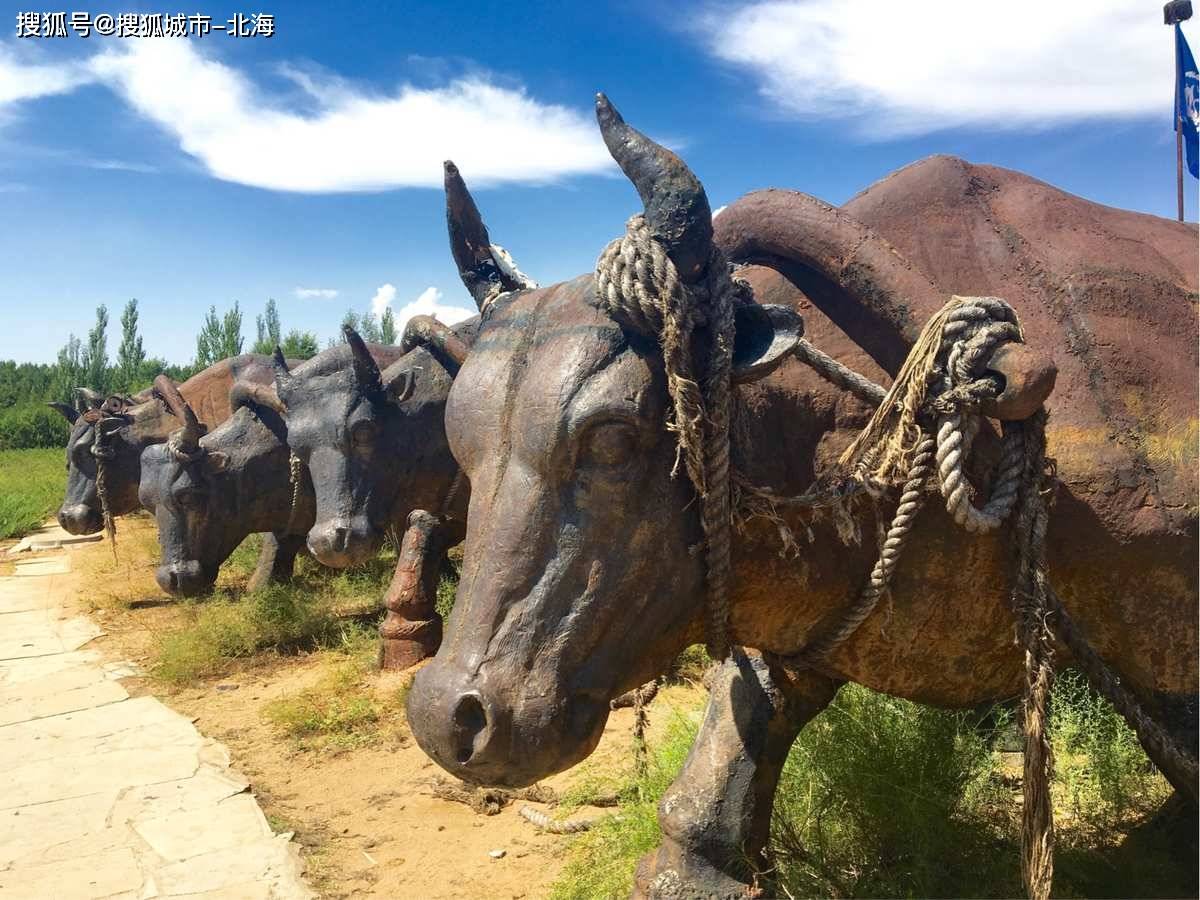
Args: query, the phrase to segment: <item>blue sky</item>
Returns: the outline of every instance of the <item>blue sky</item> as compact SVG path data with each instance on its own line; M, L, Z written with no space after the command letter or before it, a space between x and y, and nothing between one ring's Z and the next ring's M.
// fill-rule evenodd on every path
M935 152L1018 169L1096 201L1165 216L1174 216L1173 45L1158 3L1105 0L1059 8L1030 0L973 6L942 0L898 4L853 0L715 4L376 3L191 6L221 23L236 13L273 12L276 32L272 38L16 38L17 14L43 6L9 6L0 31L0 359L50 360L69 332L85 334L101 302L114 320L129 297L138 297L147 352L179 362L191 358L203 313L240 301L251 342L254 316L274 296L285 324L331 336L346 309L389 303L398 314L435 311L448 318L470 304L450 264L445 235L440 160L457 161L493 233L528 274L545 284L584 272L637 206L636 194L606 157L591 114L594 91L605 90L630 122L679 150L705 183L714 208L762 186L794 187L838 204L894 169ZM151 14L161 6L73 4L68 11ZM1196 181L1188 179L1188 220L1196 219Z

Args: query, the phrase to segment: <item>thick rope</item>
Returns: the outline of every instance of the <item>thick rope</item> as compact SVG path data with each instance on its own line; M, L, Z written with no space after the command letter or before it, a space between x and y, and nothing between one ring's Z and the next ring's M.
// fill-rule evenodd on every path
M667 427L677 435L678 445L675 474L681 460L701 502L701 519L705 540L707 650L714 659L723 659L729 652L728 631L732 533L730 467L730 432L732 392L732 357L736 293L750 290L744 283L732 280L730 266L721 252L714 248L703 280L684 286L664 247L653 238L642 215L629 219L625 235L608 244L596 263L595 292L599 306L615 318L644 333L656 335L661 345L672 410ZM707 340L700 340L697 331L705 328Z
M796 356L828 381L848 391L873 406L881 405L887 392L884 388L846 366L819 350L803 337L799 342L795 351Z
M95 460L96 466L96 478L97 496L100 504L103 527L111 548L115 561L116 557L115 540L116 536L115 519L112 514L108 496L107 471L107 462L115 457L115 449L102 440L103 434L98 423L94 427L93 443L90 451Z
M554 820L547 813L526 805L519 808L519 815L543 831L553 834L572 834L581 833L590 829L596 820L580 818L564 820Z
M303 476L303 463L294 451L289 449L289 481L292 489L289 515L285 531L289 536L296 533L295 528L298 516Z
M1023 339L1016 315L1008 304L998 298L953 298L927 325L871 421L840 459L864 482L888 485L904 472L903 494L866 587L833 627L788 661L816 668L872 614L888 587L922 502L925 485L934 471L948 510L958 523L973 533L994 530L1009 517L1020 499L1013 531L1017 551L1011 601L1024 653L1025 682L1024 721L1026 743L1022 840L1022 874L1028 896L1040 900L1048 898L1053 874L1053 823L1049 787L1054 763L1046 730L1047 704L1053 678L1051 639L1046 624L1048 607L1043 549L1047 515L1041 493L1045 462L1045 410L1023 423L1005 423L1002 457L990 496L981 508L976 506L965 470L967 458L982 421L979 411L981 401L997 394L998 384L986 371L986 364L1000 343Z
M1052 884L1054 837L1050 784L1053 777L1053 755L1047 728L1048 702L1053 681L1053 646L1047 623L1047 607L1044 548L1048 512L1042 493L1045 463L1047 413L1043 407L1025 423L1023 444L1025 467L1021 477L1020 500L1012 530L1016 544L1015 575L1010 599L1024 656L1025 682L1023 713L1025 738L1023 779L1022 876L1028 897L1040 900L1049 897Z

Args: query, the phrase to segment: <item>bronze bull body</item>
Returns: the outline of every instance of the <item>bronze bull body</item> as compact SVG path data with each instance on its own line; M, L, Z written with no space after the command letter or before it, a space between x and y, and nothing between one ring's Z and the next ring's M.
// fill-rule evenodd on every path
M854 217L800 195L777 192L749 196L716 219L716 240L734 260L772 266L747 273L759 297L805 311L812 342L880 380L896 371L920 323L954 291L1005 294L1023 318L1033 353L992 363L1016 407L1043 402L1051 353L1064 371L1050 402L1050 451L1059 461L1048 549L1050 576L1088 638L1154 713L1180 733L1193 729L1197 677L1195 435L1195 229L1086 203L1020 176L991 169L966 180L971 191L990 191L986 204L964 214L944 192L883 200L888 181L850 204L929 258L930 275ZM694 491L685 477L674 477L676 438L664 428L669 400L658 340L600 310L591 277L508 295L487 314L446 404L446 435L472 486L463 573L451 629L435 660L418 674L409 697L409 717L418 743L449 772L470 781L526 785L575 764L595 748L614 697L660 674L683 647L701 638L705 575ZM1012 643L1008 534L969 535L932 503L923 510L886 603L828 657L822 671L790 671L777 660L802 650L860 591L877 554L871 540L847 543L831 521L783 507L782 524L803 538L796 559L783 552L778 522L750 517L734 539L730 630L736 643L763 651L765 663L737 654L725 667L696 747L659 810L665 841L640 870L643 890L667 876L707 896L742 891L740 861L762 852L778 770L796 733L849 680L895 695L955 708L1017 695L1023 664ZM779 498L798 495L815 482L867 420L869 409L792 360L738 389L733 464L744 481ZM598 106L606 141L642 196L647 223L685 282L700 280L714 233L703 189L679 159L628 128L602 99ZM854 525L866 536L893 510L888 501L856 507ZM976 438L976 458L986 462L995 436L986 429ZM926 208L940 209L939 229L920 225ZM736 341L766 347L771 340L741 332ZM1089 240L1062 234L1085 222Z

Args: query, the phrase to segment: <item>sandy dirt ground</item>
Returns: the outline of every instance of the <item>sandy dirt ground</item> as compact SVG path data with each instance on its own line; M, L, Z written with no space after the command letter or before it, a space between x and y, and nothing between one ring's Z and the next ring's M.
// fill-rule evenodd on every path
M129 693L150 692L195 721L198 730L228 746L234 767L245 775L275 830L293 831L304 850L309 883L323 897L537 898L546 896L563 866L571 837L545 834L519 816L520 800L492 816L480 815L466 805L434 796L432 788L446 777L403 731L386 745L337 752L302 750L268 721L263 711L271 701L310 688L331 666L326 653L276 658L246 666L223 678L180 690L168 689L146 677L125 679ZM117 583L124 597L143 595L131 610L112 601L112 589L80 581L80 604L106 631L95 645L107 654L149 665L158 639L180 619L177 606L163 600L153 581L154 525L148 517L132 517L121 521ZM597 752L584 764L545 783L561 792L578 779L620 772L632 765L632 710L614 711ZM703 697L700 687L674 686L662 691L650 710L650 739L679 710L695 709ZM79 550L101 568L113 566L105 548ZM399 687L398 675L372 676L380 692ZM584 808L574 815L595 816L604 811Z

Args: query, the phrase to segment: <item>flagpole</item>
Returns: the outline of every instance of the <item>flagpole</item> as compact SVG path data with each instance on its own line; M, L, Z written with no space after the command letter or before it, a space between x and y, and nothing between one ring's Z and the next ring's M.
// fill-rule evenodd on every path
M1192 17L1192 6L1190 0L1171 0L1164 5L1164 25L1173 26L1172 31L1175 53L1175 84L1174 99L1176 144L1177 217L1179 222L1184 222L1183 134L1182 121L1179 108L1179 99L1181 87L1182 67L1179 45L1179 39L1175 33L1181 22Z
M1181 63L1178 42L1173 29L1172 33L1175 44L1175 80L1176 114L1175 118L1176 146L1177 202L1177 218L1179 222L1184 222L1184 188L1183 165L1183 138L1182 123L1178 107L1178 98L1180 89Z

